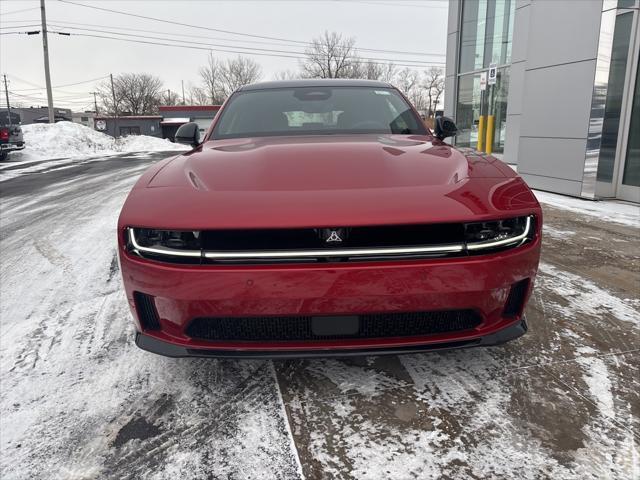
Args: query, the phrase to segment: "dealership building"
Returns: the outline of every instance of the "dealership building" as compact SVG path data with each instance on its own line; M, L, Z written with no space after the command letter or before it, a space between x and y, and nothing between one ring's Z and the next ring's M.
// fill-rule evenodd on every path
M610 197L640 203L640 75L638 71L640 40L639 0L600 0L584 1L562 0L450 0L448 25L445 114L455 119L459 132L454 141L456 145L493 153L514 166L533 188L592 199Z

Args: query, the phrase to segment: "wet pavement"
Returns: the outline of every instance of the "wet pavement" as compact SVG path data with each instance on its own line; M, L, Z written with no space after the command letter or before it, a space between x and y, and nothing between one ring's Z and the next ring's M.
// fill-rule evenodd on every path
M397 356L277 361L242 361L162 358L139 350L133 344L133 328L116 265L115 224L120 207L135 178L161 154L138 154L24 173L12 168L13 178L0 182L1 270L0 321L0 477L4 479L63 478L243 479L284 478L333 479L585 478L640 479L640 229L546 205L542 262L535 290L526 312L531 330L522 338L501 347Z

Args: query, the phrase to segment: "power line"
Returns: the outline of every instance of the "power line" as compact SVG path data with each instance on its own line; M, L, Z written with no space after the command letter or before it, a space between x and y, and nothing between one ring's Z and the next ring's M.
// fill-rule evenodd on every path
M51 88L61 88L83 84L89 83L108 78L110 75L106 75L92 79L73 83L61 85L54 86ZM25 91L40 90L44 90L46 87L41 87L33 83L20 78L10 73L9 76L17 80L27 84L34 86L38 88L23 89L15 90L18 91Z
M180 26L234 35L292 43L307 46L313 46L312 42L260 35L234 31L219 29L211 27L207 27L179 22L153 17L117 10L74 2L69 0L57 0L63 3L123 15ZM386 50L363 48L358 50L385 53L397 53L425 55L431 55L426 53L416 52L407 52L391 50ZM432 55L445 56L445 54L437 53Z
M1 12L3 16L9 15L13 14L28 11L37 10L40 8L38 7L30 7L32 8L28 8L16 10L8 12Z
M73 22L51 19L49 24L76 25L103 28L107 28L113 30L124 30L140 32L195 38L199 38L217 41L235 42L267 45L288 46L281 43L250 40L234 39L180 33L171 33L164 31L150 30L126 27L84 23L85 22ZM394 53L417 56L436 56L443 57L447 55L440 53L414 52L405 51L373 49L367 48L353 47L359 51L369 51L383 53ZM294 40L287 40L286 43L293 43L298 46ZM239 48L247 48L243 46ZM233 48L233 45L228 46Z
M305 53L298 51L282 50L252 47L241 47L183 40L164 37L159 37L116 32L78 27L66 27L50 23L50 25L61 28L84 31L95 33L102 33L127 37L131 37L140 38L148 40L156 40L197 45L203 45L209 47L217 47L209 50L216 50L230 53L253 54L258 54L253 52L270 52L294 55L298 58L304 58ZM418 67L436 65L444 65L444 62L433 62L413 60L400 60L403 62L409 62L409 66ZM362 60L376 62L393 62L393 59L383 58L361 57ZM235 50L221 50L220 47L227 48L232 48ZM58 33L53 31L51 33Z
M41 25L38 23L36 24L30 24L22 25L10 26L0 27L0 30L14 29L19 28L23 28L38 27Z
M22 95L10 90L9 92L10 94L20 98L23 98L29 101L47 102L47 99L42 97L36 96L26 95ZM86 104L90 97L87 97L83 99L77 98L79 99L72 100L60 98L60 103L73 104Z
M170 43L156 42L145 40L137 40L129 38L122 38L103 35L99 35L80 33L74 33L71 35L76 36L92 38L108 39L143 44L174 47L208 51L214 51L230 53L272 57L287 58L303 60L307 57L300 55L291 55L272 53L249 52L243 51L220 49L222 48L212 48L204 46L186 45L178 43ZM431 66L436 66L441 67L445 63L433 63L413 64L397 63L387 59L385 62L370 61L365 58L360 60L352 60L356 63L368 63L382 65L392 63L396 66L401 66L415 68L425 68ZM165 39L169 41L177 42L177 40ZM51 31L53 33L59 33L61 32Z

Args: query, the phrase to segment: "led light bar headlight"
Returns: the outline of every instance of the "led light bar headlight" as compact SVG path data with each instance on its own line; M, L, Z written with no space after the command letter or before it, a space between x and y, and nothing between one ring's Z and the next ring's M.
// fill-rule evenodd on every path
M129 248L133 251L139 254L162 255L186 257L201 257L202 253L201 251L200 232L196 231L183 231L163 230L139 228L128 228L128 238Z
M519 245L533 238L534 228L534 220L532 216L527 216L495 221L481 222L465 224L465 237L467 250L471 251Z

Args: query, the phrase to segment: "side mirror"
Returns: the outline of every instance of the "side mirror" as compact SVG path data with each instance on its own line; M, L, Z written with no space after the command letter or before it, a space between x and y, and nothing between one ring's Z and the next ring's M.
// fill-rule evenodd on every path
M442 140L448 137L454 137L457 133L457 128L453 120L448 117L440 116L435 118L434 131L436 138Z
M175 137L175 142L188 145L195 147L199 145L200 141L200 136L199 127L197 123L193 122L189 122L180 126L176 132Z

